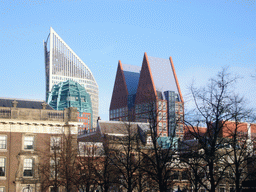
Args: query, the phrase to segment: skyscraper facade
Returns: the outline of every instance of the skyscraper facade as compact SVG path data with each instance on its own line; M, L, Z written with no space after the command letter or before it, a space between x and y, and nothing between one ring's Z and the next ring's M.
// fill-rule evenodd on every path
M184 103L177 77L171 57L168 59L157 58L148 56L145 52L142 67L123 64L119 61L110 107L110 120L124 120L146 122L152 118L151 113L153 109L156 114L157 129L160 136L173 136L182 138L183 136Z
M97 127L96 126L98 115L98 86L96 81L91 71L86 65L52 28L50 28L50 33L47 38L48 39L44 42L45 60L46 84L46 100L48 100L48 96L53 86L59 84L57 83L63 82L67 80L72 80L82 85L89 94L91 98L92 107L93 127Z

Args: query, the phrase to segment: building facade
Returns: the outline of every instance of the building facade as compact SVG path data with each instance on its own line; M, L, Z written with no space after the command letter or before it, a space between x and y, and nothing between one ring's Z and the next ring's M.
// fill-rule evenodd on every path
M93 128L92 127L93 118L92 113L92 104L90 96L85 89L85 88L78 83L71 80L66 80L68 81L58 83L58 84L53 86L52 90L49 94L47 103L54 109L57 110L63 110L66 108L73 107L77 108L78 112L78 121L83 123L82 127L79 128L79 134L82 134L86 132L84 131L88 131Z
M96 81L91 71L86 65L67 44L63 40L51 27L50 29L50 33L47 39L44 43L45 59L46 83L46 101L49 93L51 91L53 86L61 82L68 80L72 80L81 84L91 96L93 119L93 125L95 128L98 115L99 106L98 93L98 86Z
M177 77L171 57L168 59L157 58L148 56L145 52L142 67L123 64L119 60L116 76L109 112L110 120L120 120L144 122L154 119L157 124L158 133L162 136L177 136L182 138L183 136L184 103Z
M42 155L47 157L50 153L50 145L52 138L55 138L61 135L67 128L70 130L71 134L77 137L78 126L82 123L77 122L77 110L74 108L68 108L63 111L58 111L54 110L48 105L42 101L23 100L13 99L6 99L0 98L0 191L15 191L17 192L28 191L32 192L41 191L40 175L39 166L42 163L41 152L45 150L49 152Z

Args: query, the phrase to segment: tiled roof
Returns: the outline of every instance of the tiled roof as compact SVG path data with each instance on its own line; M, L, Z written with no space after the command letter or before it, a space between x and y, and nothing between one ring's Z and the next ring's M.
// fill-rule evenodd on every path
M97 131L95 132L84 135L78 136L78 142L103 142L103 138L101 134L99 134L101 133Z
M17 104L17 108L23 108L38 109L42 109L42 103L45 103L45 101L39 100L29 100L23 99L7 98L0 98L0 107L12 107L12 103L15 99L18 103ZM46 109L51 110L53 110L52 106L51 108L47 103L46 105Z

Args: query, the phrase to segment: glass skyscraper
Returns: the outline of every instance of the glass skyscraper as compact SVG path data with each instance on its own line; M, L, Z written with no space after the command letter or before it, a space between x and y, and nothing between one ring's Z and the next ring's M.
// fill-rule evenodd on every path
M46 102L48 99L48 95L52 89L53 86L59 84L57 83L63 82L67 80L72 80L82 85L89 94L91 98L93 118L93 127L97 127L96 126L98 115L98 102L99 104L98 95L98 87L97 83L94 78L92 73L86 65L52 28L50 28L50 33L47 38L48 39L44 42L45 60L46 84Z

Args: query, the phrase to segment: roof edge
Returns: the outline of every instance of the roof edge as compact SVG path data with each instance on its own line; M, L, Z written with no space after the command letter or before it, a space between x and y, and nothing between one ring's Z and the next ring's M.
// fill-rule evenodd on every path
M127 86L126 81L123 70L123 67L120 59L118 62L119 67L120 66L122 77L124 82L127 95L128 97L129 94Z
M155 96L158 100L158 98L155 85L154 82L153 76L151 70L150 65L147 54L145 51L144 56L144 57L148 66L149 71L151 80L152 80L153 89L154 89Z
M169 57L169 58L173 72L176 83L176 85L178 89L181 101L184 103L183 97L181 91L178 81L178 80L174 66L173 62L172 57Z
M130 124L128 123L133 124L142 124L149 125L149 123L141 122L136 122L122 121L112 121L102 120L98 120L98 123L107 123L120 124L121 123L126 124Z
M91 70L90 69L83 61L73 50L58 34L51 26L50 28L50 34L55 34L62 42L69 50L70 48L70 50L77 58L77 59L81 61L82 65L84 65L85 68L90 72L92 77L93 77L93 80L96 84L98 88L99 88L98 84L95 78L94 77L94 76Z

